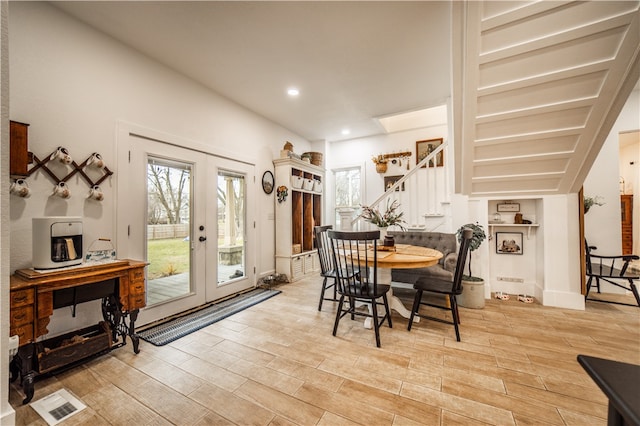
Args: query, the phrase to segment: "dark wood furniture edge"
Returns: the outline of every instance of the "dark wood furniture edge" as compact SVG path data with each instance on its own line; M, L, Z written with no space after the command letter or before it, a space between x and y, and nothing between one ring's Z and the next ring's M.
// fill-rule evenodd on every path
M592 379L609 399L609 414L608 425L640 425L640 394L639 390L640 378L640 366L586 355L578 355L577 360Z

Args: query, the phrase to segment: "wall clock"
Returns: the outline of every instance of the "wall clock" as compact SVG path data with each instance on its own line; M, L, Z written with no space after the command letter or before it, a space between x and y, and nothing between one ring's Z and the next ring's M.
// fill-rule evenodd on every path
M274 186L274 176L271 171L265 171L262 177L262 186L263 190L266 194L270 194L273 192Z

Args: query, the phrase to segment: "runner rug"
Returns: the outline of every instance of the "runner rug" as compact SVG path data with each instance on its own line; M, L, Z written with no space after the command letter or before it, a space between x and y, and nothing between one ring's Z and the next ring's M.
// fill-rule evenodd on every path
M197 311L188 313L183 316L172 318L167 321L144 330L137 333L140 338L156 346L162 346L243 310L270 298L280 293L280 290L258 289L240 294L234 297L206 307Z

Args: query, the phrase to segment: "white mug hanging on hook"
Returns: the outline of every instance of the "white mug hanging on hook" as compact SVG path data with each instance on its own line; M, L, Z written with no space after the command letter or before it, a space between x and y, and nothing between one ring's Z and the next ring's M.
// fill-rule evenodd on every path
M89 159L87 163L87 165L89 165L93 167L100 168L100 169L105 167L105 163L100 154L96 152L94 152Z
M72 157L70 156L69 152L66 148L62 147L58 147L56 151L51 155L51 160L57 159L61 162L65 164L71 164L73 161Z
M102 201L104 198L104 194L100 187L97 185L95 185L90 189L89 193L88 198L91 199L98 201Z
M10 189L10 193L18 196L24 198L30 197L30 189L25 179L18 179L11 183Z
M53 194L64 199L66 199L70 197L71 196L70 191L67 184L64 182L60 182L54 187Z

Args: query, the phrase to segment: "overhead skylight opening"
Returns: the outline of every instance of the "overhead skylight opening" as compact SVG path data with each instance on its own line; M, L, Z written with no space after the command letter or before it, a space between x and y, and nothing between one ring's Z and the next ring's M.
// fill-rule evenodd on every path
M287 94L292 97L294 97L298 96L300 92L299 91L297 88L290 88L287 90Z
M378 119L387 133L392 133L406 130L447 124L447 109L446 105L441 105L435 107L398 114L380 118Z

